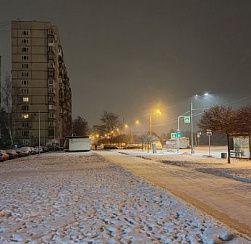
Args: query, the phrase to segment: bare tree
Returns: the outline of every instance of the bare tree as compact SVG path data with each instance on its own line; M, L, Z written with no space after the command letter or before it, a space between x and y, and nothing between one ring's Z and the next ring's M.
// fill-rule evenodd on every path
M12 118L11 114L12 100L11 101L12 95L12 86L11 77L8 75L6 75L5 81L2 86L2 107L4 112L6 113L4 117L2 123L8 131L10 140L13 146L12 128Z
M88 123L83 117L79 116L77 118L73 120L73 131L74 135L79 136L84 136L88 135L89 130Z
M250 121L251 119L251 108L249 107L240 108L240 109L236 111L234 110L230 107L219 106L215 106L210 109L204 113L199 123L199 127L202 129L207 130L205 129L210 129L215 132L220 132L226 134L227 138L228 146L228 163L230 163L230 134L235 133L241 133L245 132L246 133L250 133L251 131Z
M231 133L235 131L236 123L236 113L231 107L219 106L215 106L204 112L200 121L198 125L202 130L210 129L215 132L220 132L226 134L227 134Z
M242 107L236 111L236 116L235 120L236 128L236 132L243 133L251 133L251 106L245 106L247 107Z
M11 113L11 108L12 102L11 97L12 99L12 85L11 78L8 74L7 76L6 74L5 81L2 85L2 106L4 110L8 113Z
M98 125L93 126L93 130L100 134L101 135L105 135L103 134L109 133L112 131L116 130L117 128L121 128L121 124L119 120L119 116L115 114L110 112L104 111L105 112L101 115L100 120L101 123Z

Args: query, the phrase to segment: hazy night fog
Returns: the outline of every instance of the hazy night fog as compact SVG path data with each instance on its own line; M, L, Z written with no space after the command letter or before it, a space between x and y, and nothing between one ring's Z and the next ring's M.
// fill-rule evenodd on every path
M251 58L250 54L251 36L251 2L247 0L238 1L234 0L171 0L131 0L127 1L116 0L96 1L76 0L72 1L46 0L41 1L23 0L0 0L0 52L3 64L3 77L10 69L10 21L15 19L49 21L58 26L64 51L64 57L68 69L73 95L73 115L84 115L91 125L97 123L101 113L106 110L122 115L129 122L137 118L143 120L151 107L161 104L165 113L164 118L156 125L163 132L175 126L176 115L188 110L190 97L195 94L201 94L206 91L217 95L212 99L212 103L229 103L234 106L250 103L251 75Z

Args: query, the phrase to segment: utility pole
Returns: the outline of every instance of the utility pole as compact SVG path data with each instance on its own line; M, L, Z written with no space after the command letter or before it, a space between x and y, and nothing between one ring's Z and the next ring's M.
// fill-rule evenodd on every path
M39 155L40 153L40 143L41 145L40 136L41 136L40 129L40 110L39 112L39 122L38 120L39 124L39 138L38 139L39 143L38 143L39 145L38 150Z
M182 116L178 116L177 127L177 133L181 132L180 131L180 125L179 121L181 117L184 117ZM180 145L180 141L179 137L175 140L177 140L177 153L179 153Z
M195 153L194 152L194 142L193 138L194 140L193 135L193 116L192 112L193 114L193 108L192 99L191 97L190 110L190 138L191 150L191 154Z
M152 117L150 112L149 119L149 134L151 137L152 131Z

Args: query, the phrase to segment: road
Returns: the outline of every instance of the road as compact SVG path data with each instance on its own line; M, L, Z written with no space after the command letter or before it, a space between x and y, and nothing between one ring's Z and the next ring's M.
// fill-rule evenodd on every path
M169 191L175 195L196 207L202 210L243 234L247 236L251 239L251 183L245 183L196 171L190 168L185 168L171 165L167 165L159 162L121 154L117 152L106 152L102 151L98 153L108 160L130 171L134 174L147 180L153 184L161 187Z

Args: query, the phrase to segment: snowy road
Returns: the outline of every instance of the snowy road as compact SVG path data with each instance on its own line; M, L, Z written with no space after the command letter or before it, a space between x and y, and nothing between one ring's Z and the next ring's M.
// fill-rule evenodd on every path
M143 181L122 168L95 154L89 153L70 154L54 153L9 161L0 164L0 243L24 242L39 243L175 243L221 243L225 240L231 240L227 243L249 243L248 241L234 234L232 230L179 201L174 197L166 192Z

